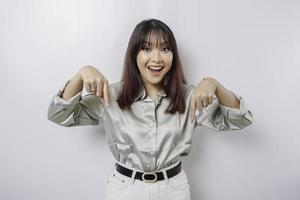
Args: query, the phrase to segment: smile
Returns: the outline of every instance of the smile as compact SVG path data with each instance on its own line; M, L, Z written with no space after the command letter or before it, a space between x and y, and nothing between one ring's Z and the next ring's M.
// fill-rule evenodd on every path
M162 66L147 66L147 68L152 76L160 76L161 72L163 68Z
M159 72L164 68L160 66L161 67L153 66L148 66L147 68L152 72Z

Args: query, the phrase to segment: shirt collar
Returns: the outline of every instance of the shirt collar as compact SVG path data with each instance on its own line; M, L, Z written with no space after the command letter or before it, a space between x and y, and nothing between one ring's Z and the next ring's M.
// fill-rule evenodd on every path
M138 100L147 101L153 101L147 94L144 86L142 84L141 88L142 88L140 92L135 99L135 101L140 101ZM157 98L161 99L161 98L166 96L166 94L164 90L162 89L161 88L157 94L159 97Z

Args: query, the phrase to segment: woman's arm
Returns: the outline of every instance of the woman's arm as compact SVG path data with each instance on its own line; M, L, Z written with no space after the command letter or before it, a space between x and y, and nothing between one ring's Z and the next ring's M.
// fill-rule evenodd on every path
M215 83L216 87L216 91L215 94L217 97L220 103L225 106L233 108L239 108L240 106L240 102L231 91L226 89L220 82L213 78L211 78Z
M227 89L223 86L214 78L209 77L204 79L195 87L191 97L190 103L191 109L191 123L196 119L196 125L204 126L216 130L220 131L231 130L238 130L246 127L253 123L253 116L251 112L247 107L245 102L243 98L236 93Z
M74 96L83 89L83 81L79 72L77 72L73 78L70 81L65 88L61 97L65 100L67 101L68 100L72 97Z
M102 113L104 109L101 97L108 103L110 98L108 87L108 83L105 77L95 68L91 66L85 66L76 73L72 79L67 81L61 89L56 93L52 99L48 108L48 119L53 122L60 125L68 127L73 126L93 125L97 125L102 122ZM88 93L87 95L82 96L83 84Z

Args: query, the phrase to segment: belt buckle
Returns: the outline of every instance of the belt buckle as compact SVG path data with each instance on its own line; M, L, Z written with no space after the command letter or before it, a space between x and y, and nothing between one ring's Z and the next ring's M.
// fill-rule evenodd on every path
M142 180L147 183L153 183L157 181L157 174L154 172L144 172L142 175ZM145 175L153 175L154 177L154 179L145 179Z

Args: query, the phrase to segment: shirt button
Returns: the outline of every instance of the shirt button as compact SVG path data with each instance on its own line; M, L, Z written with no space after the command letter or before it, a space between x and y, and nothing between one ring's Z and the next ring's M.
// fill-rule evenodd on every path
M150 160L146 160L147 163L150 163L151 161ZM148 165L149 165L150 164L148 164Z
M153 151L151 151L150 154L153 155L156 153Z

